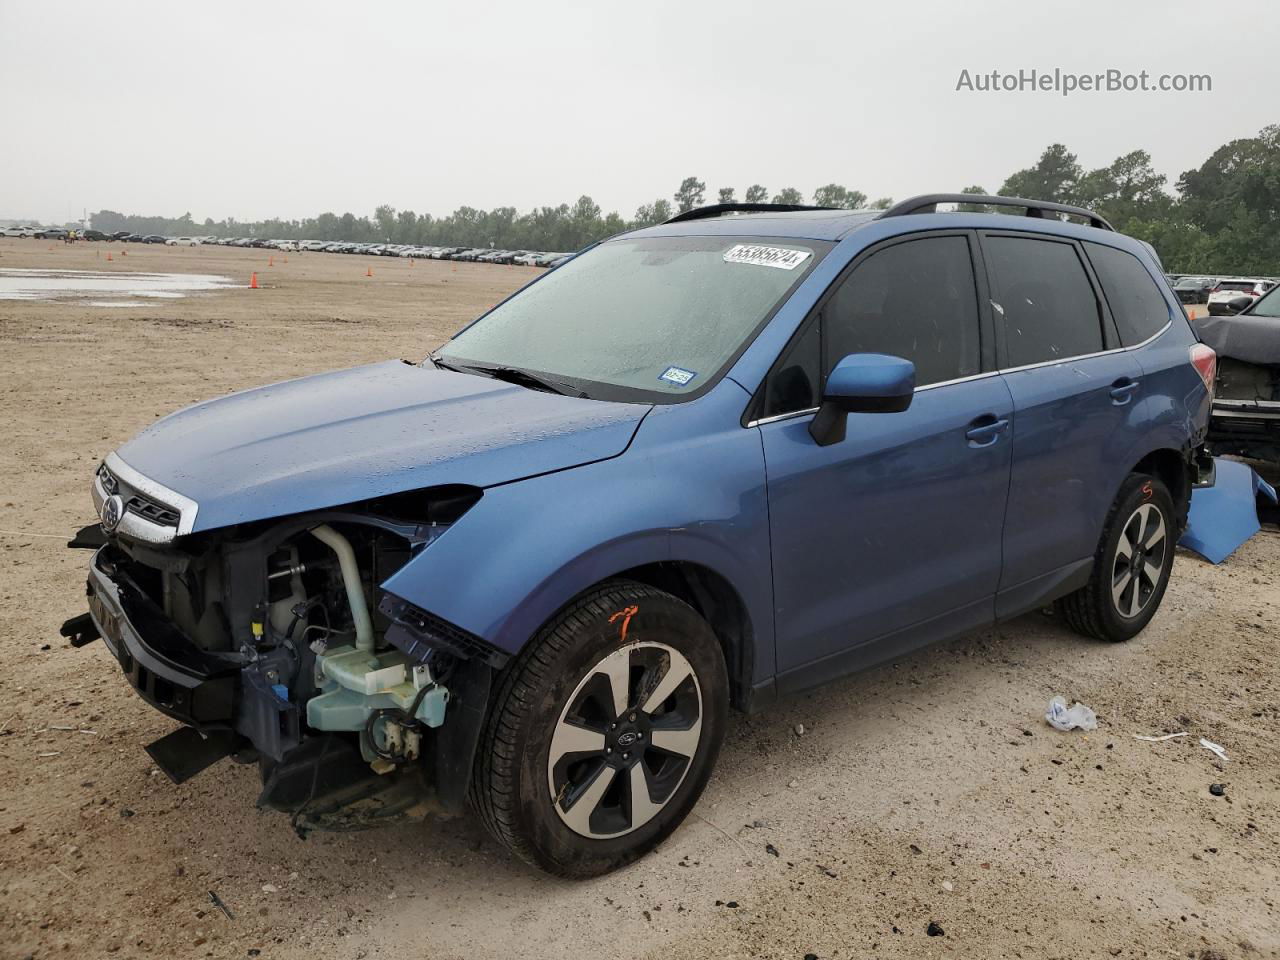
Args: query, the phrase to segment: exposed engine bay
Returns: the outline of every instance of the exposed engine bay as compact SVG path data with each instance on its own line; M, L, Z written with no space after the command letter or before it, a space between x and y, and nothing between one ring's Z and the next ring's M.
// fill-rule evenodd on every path
M63 626L77 646L102 636L140 696L185 725L147 748L158 766L179 783L224 757L259 764L264 785L258 805L289 812L300 834L314 828L352 829L404 816L461 811L492 670L506 661L504 653L388 593L380 585L440 535L481 497L476 488L454 487L407 493L337 509L150 542L127 532L153 528L121 520L161 517L164 507L102 466L98 474L101 526L82 530L71 546L96 546L88 587L90 613Z

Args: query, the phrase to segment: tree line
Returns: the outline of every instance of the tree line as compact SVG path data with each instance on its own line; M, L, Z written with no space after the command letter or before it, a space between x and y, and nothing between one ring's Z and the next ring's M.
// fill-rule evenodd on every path
M1217 149L1199 168L1182 173L1169 191L1166 177L1154 171L1149 153L1139 149L1122 155L1108 166L1086 171L1064 144L1047 146L1035 164L1010 175L995 193L1085 206L1102 214L1119 230L1154 244L1169 271L1214 274L1280 274L1280 125L1270 125L1254 137L1234 140ZM524 213L510 206L484 210L463 206L443 218L380 205L371 217L327 212L313 218L242 222L232 219L195 221L189 213L177 218L134 216L103 209L91 217L95 230L175 235L248 236L277 238L572 251L622 231L652 225L707 203L731 203L739 200L736 187L722 187L709 195L705 181L693 176L685 178L670 198L660 197L640 206L630 219L603 210L585 194L574 203L539 207ZM867 193L834 182L818 187L808 197L793 186L772 191L756 183L744 189L741 201L804 204L850 209L885 209L894 202L889 196L871 199ZM985 188L972 184L960 192L985 195Z

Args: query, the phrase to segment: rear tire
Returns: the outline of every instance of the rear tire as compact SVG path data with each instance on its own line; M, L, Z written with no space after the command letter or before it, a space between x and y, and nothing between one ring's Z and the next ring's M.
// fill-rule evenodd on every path
M1111 642L1123 642L1135 636L1149 623L1159 607L1170 577L1177 534L1173 501L1167 487L1159 478L1137 473L1127 476L1104 524L1088 585L1056 601L1055 609L1077 633Z
M618 580L603 584L578 599L542 628L506 671L480 739L471 789L472 802L490 832L517 856L555 875L578 878L596 876L631 862L663 842L692 809L710 777L724 735L728 706L728 683L722 650L711 628L691 607L665 592L635 582Z

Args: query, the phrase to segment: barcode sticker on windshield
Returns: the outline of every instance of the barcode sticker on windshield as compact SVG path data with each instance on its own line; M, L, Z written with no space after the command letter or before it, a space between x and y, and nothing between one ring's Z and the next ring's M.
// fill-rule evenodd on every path
M724 254L723 259L725 263L740 263L791 270L801 265L810 255L811 251L750 244L740 244L734 246Z

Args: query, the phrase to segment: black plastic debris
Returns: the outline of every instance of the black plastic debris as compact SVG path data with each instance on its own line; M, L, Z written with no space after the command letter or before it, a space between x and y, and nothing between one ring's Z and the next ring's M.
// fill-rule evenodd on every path
M1212 783L1209 788L1210 793L1214 796L1224 796L1226 791L1225 785L1220 783Z
M927 936L934 937L942 936L946 933L943 928L935 922L931 921L928 925L926 930Z

